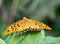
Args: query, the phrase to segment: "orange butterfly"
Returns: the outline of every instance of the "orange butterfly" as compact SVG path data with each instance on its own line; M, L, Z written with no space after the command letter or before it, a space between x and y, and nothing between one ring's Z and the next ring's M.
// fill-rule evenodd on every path
M31 19L29 19L25 17L23 17L23 19L14 23L10 26L3 32L5 36L6 35L7 35L11 33L18 32L31 31L41 31L39 30L44 29L51 30L51 28L45 24Z

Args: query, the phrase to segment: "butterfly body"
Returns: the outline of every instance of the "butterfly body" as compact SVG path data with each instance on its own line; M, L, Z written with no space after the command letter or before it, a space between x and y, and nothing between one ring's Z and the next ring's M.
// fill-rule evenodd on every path
M18 32L31 31L41 31L39 30L44 29L51 30L51 28L45 24L31 19L29 19L25 17L23 19L14 23L10 26L4 31L4 35L7 35L11 33Z

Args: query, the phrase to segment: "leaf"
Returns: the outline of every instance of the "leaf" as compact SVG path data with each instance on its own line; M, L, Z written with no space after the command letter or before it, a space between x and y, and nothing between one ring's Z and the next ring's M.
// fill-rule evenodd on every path
M60 44L60 37L57 37L47 36L45 39L46 44Z
M9 44L10 41L12 36L10 35L8 36L7 37L5 40L7 44Z
M6 42L0 38L0 44L6 44Z
M40 44L41 43L42 44L43 42L43 38L41 34L41 32L26 32L28 33L24 33L16 36L12 36L11 41L10 39L10 44Z
M14 40L15 34L13 34L9 44L13 44L14 42Z
M13 36L12 37L10 41L11 43L9 44L60 44L60 37L55 37L49 36L45 36L45 31L43 30L42 29L40 33L40 31L38 32L39 31L35 32L37 31L29 32L25 33Z

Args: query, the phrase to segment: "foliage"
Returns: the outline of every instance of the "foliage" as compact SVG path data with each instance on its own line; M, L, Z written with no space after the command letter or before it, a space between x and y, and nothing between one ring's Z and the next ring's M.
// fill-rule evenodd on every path
M6 42L0 38L0 44L6 44Z
M60 44L60 0L16 0L18 1L14 0L0 0L0 44ZM42 30L38 32L33 31L35 32L28 32L20 34L19 32L19 34L17 33L12 34L7 36L3 35L3 31L11 24L23 18L24 16L35 20L40 21L50 26L51 26L52 30L50 31L44 30L43 32Z

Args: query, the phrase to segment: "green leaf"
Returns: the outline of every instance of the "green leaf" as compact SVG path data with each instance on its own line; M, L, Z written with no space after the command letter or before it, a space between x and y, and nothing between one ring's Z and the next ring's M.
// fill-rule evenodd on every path
M34 32L29 32L17 35L13 35L10 41L10 44L39 44L39 43L43 44L43 42L45 38L41 36L44 36L45 36L44 31L38 32L36 32L32 31ZM44 35L42 35L42 34L43 34Z
M25 33L23 36L19 36L17 40L16 39L16 44L19 44L22 39L24 39L25 35Z
M7 36L5 40L7 44L9 44L10 41L12 36L10 35L8 36Z
M0 44L6 44L6 42L0 38Z
M23 33L21 34L17 34L13 35L10 41L10 44L60 44L60 37L55 37L49 36L45 36L45 31L43 30L40 31L38 32L39 31L35 32L37 31Z
M9 44L13 44L14 42L14 40L15 34L13 34Z
M60 44L60 37L57 37L47 36L45 39L46 44Z

